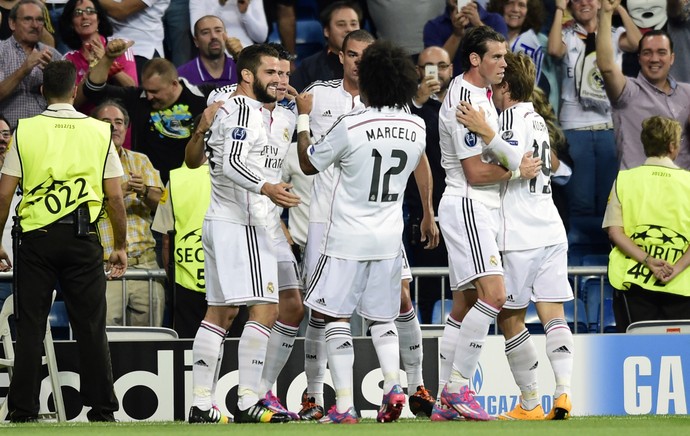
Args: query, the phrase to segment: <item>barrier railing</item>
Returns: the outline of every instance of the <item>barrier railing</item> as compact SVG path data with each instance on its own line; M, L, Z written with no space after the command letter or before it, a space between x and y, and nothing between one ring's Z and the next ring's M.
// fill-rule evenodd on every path
M575 299L579 297L581 282L583 278L591 278L598 279L600 286L599 319L604 320L604 287L607 270L606 266L570 266L567 271L572 280ZM438 277L440 282L440 298L444 299L444 292L448 278L448 267L412 267L411 269L415 284L413 298L414 303L419 301L419 279L426 277ZM139 269L129 269L121 280L122 284L123 300L126 292L126 280L149 280L149 297L150 307L153 307L153 280L165 280L166 276L164 269L143 270ZM13 272L0 272L0 281L11 281ZM445 320L447 315L445 305L441 305L441 319ZM574 319L578 320L578 304L574 305ZM599 332L603 334L604 322L599 322ZM578 333L578 323L574 322L574 333ZM153 325L153 311L150 311L150 324ZM125 315L123 312L123 319L126 319ZM494 329L498 335L498 329Z

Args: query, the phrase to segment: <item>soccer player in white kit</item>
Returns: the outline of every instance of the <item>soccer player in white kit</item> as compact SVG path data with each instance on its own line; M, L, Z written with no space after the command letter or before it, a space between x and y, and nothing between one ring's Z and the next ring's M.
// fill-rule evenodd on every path
M541 158L542 166L536 177L530 180L511 180L502 188L498 245L502 253L507 294L507 300L497 319L506 340L505 351L515 380L521 390L521 401L514 409L499 416L500 419L535 420L544 419L544 412L540 403L536 372L538 361L536 348L524 323L527 306L534 301L546 335L546 351L556 379L554 406L546 419L567 419L571 409L570 390L573 362L573 337L564 315L563 303L572 300L573 296L567 275L567 239L566 232L551 195L551 173L558 168L559 160L551 155L548 126L530 101L533 93L536 68L528 55L508 53L505 58L507 64L503 83L494 86L493 101L502 112L499 117L499 131L495 132L480 113L463 101L457 120L482 137L485 142L494 145L494 154L516 162L526 151Z
M363 109L364 105L360 102L357 68L364 49L374 42L373 36L365 30L356 30L345 36L341 58L344 68L344 79L314 82L303 91L313 95L312 105L306 106L303 100L298 100L297 110L302 114L309 114L310 128L315 140L325 135L338 117L353 110ZM422 358L421 329L409 297L409 283L412 279L409 265L404 257L402 277L403 290L400 317L395 321L399 331L401 344L400 351L408 377L408 393L410 397L410 408L412 412L430 414L434 399L425 390L422 372ZM312 309L305 337L305 372L307 376L307 391L304 396L300 413L303 419L320 419L323 415L323 388L326 372L325 325L322 315ZM320 248L330 212L331 192L333 188L333 169L329 168L313 176L313 187L309 212L309 227L304 259L304 274L306 281L313 274L320 256ZM433 219L433 207L430 199L432 180L430 168L425 154L414 173L424 204L426 219L422 223L422 241L427 241L425 248L432 249L439 244L439 231Z
M240 340L238 354L239 378L236 422L284 422L290 419L287 415L273 413L259 399L260 384L270 332L278 314L278 281L276 256L266 227L269 222L269 200L283 207L292 207L299 203L299 198L288 191L289 184L267 182L261 173L263 158L261 154L268 142L262 119L261 106L276 100L279 64L277 51L265 45L254 45L243 49L237 63L240 79L236 92L218 111L206 138L206 146L212 182L211 201L203 224L202 239L205 255L205 273L208 309L194 340L193 351L193 404L189 416L189 423L228 422L215 405L211 393L218 376L225 335L238 311L237 305L249 305L249 317Z
M506 46L504 37L487 26L473 28L467 32L460 47L464 73L452 81L439 113L439 127L442 164L446 171L446 189L439 205L439 220L449 254L449 273L453 296L453 308L445 328L440 351L442 367L439 387L441 402L468 419L481 420L492 419L475 399L469 385L476 368L490 325L502 308L506 298L500 254L496 241L498 226L499 182L510 179L512 172L501 166L491 154L483 140L456 121L457 105L464 100L483 110L489 124L494 130L498 130L498 116L491 99L491 85L500 83L504 78ZM446 384L443 379L449 368L450 374Z
M410 114L404 109L416 90L417 79L414 66L403 51L385 42L375 42L366 49L359 64L360 90L366 109L352 112L338 119L329 132L314 145L309 142L308 124L298 119L298 149L301 167L307 175L334 165L334 188L331 193L331 211L321 248L322 253L307 290L305 305L324 314L326 319L326 344L328 360L336 391L336 403L320 421L324 423L357 423L353 400L353 374L354 352L349 320L355 310L370 323L371 334L384 377L383 389L385 393L377 417L379 422L389 422L398 418L405 401L405 394L399 384L399 351L395 320L399 313L401 272L402 200L407 179L419 162L425 146L425 126L420 118ZM312 99L311 94L301 94L297 99Z

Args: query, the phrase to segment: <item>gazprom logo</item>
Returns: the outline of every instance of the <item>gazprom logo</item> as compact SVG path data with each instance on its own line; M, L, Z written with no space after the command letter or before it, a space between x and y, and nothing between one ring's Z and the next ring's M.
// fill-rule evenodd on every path
M484 377L482 365L478 363L477 368L471 380L470 379L471 388L478 396L483 386Z
M477 137L475 133L471 132L467 132L464 139L465 143L468 147L474 147L477 143Z

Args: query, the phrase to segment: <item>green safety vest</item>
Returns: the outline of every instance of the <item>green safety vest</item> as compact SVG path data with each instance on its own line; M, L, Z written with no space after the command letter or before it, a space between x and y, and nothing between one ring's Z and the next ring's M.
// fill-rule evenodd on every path
M650 256L665 260L674 265L688 248L690 235L690 204L687 200L690 189L690 172L683 169L677 169L660 166L645 165L618 173L616 184L616 192L622 206L624 227L624 233ZM690 297L690 271L686 269L667 284L657 280L647 266L627 256L615 246L609 257L608 277L611 284L615 289L628 290L633 283L649 291L661 291Z
M174 244L175 282L188 289L199 292L205 292L204 265L204 256L202 244L202 226L205 215L210 203L211 185L208 165L203 165L196 169L190 169L184 166L170 172L168 193L173 212L175 233Z
M56 118L43 115L39 115L31 118L19 120L16 132L16 145L22 169L22 178L21 182L23 197L19 207L22 231L26 232L46 226L75 211L78 206L87 203L90 215L90 222L95 222L100 214L104 197L103 186L103 178L111 137L110 125L90 117L80 118Z

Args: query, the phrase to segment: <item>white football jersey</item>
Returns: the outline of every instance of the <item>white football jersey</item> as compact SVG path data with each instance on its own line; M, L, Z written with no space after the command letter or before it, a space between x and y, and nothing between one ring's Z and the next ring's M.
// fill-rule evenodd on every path
M482 161L496 163L493 155L484 149L486 145L481 137L470 131L456 120L456 108L461 101L467 101L476 109L482 108L489 124L496 132L498 128L498 115L490 96L490 89L477 87L463 80L463 75L459 75L451 82L439 112L439 127L440 145L442 157L441 163L446 172L446 188L443 194L462 196L479 201L489 207L498 208L500 204L499 195L499 184L472 186L468 183L462 167L461 160L482 154Z
M303 91L313 94L313 106L310 115L310 128L315 141L320 140L334 124L339 117L354 110L360 110L364 108L358 95L354 97L344 89L342 79L326 81L315 81ZM330 209L330 199L333 186L333 168L328 168L314 176L309 214L309 222L327 222Z
M532 180L517 179L509 181L504 185L501 195L500 224L498 242L499 250L525 250L567 242L566 232L559 214L553 202L551 192L551 159L549 133L543 118L535 112L532 102L523 102L515 105L502 112L499 118L499 135L505 141L504 146L517 148L522 155L528 152L542 160L542 171Z
M292 136L295 128L296 120L295 116L293 112L277 104L272 111L262 107L263 120L267 135L268 143L261 152L261 156L263 160L262 172L267 182L272 183L280 183L282 180L282 168L291 143ZM280 224L282 208L278 206L269 200L268 204L270 217L269 233L273 239L286 239Z
M426 134L424 120L401 109L385 108L381 109L367 108L341 117L327 134L319 141L308 149L309 159L316 169L323 170L334 164L334 186L328 199L332 207L321 249L322 254L337 258L356 260L375 260L396 258L400 253L403 226L402 211L402 201L409 176L417 166L426 144Z
M268 144L266 131L263 125L262 103L245 96L235 96L228 99L218 111L206 139L206 151L208 158L212 185L210 205L205 219L226 221L246 225L268 225L268 198L260 194L261 188L266 181L262 173L264 160L262 153Z

